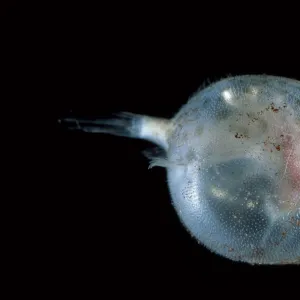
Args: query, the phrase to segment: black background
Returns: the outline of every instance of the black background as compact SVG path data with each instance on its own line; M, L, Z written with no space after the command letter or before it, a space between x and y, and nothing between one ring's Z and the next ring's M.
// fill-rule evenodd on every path
M150 5L110 4L112 6L79 4L71 4L44 6L12 5L7 11L5 20L15 33L15 44L21 51L21 61L28 56L34 60L35 80L33 97L41 114L50 115L49 123L54 131L43 155L38 158L41 163L47 161L49 168L43 177L48 186L41 193L40 218L48 220L43 236L46 240L47 260L55 267L59 280L87 279L92 285L104 277L110 280L148 280L157 286L170 277L200 277L211 271L231 272L271 272L295 269L291 267L255 266L233 262L213 254L191 238L180 223L171 204L166 181L165 170L160 168L148 169L148 160L140 153L153 145L145 141L102 135L65 131L57 124L56 119L66 116L106 116L115 112L124 111L170 118L201 85L230 75L249 74L270 74L300 79L299 49L292 31L282 29L278 21L273 19L256 26L258 16L243 17L229 16L221 19L214 13L214 8L203 8L198 12L191 8L185 12L179 7L166 7Z

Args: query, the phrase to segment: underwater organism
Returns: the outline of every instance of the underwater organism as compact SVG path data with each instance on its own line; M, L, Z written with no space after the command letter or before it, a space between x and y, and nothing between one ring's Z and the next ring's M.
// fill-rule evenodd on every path
M150 167L158 166L166 168L169 189L173 205L181 221L187 230L198 242L217 254L232 260L246 262L252 264L300 264L300 81L286 78L264 75L244 75L223 79L197 91L180 109L171 120L131 113L118 113L115 118L90 120L86 119L67 118L59 120L70 128L89 132L104 133L148 140L157 145L162 151L150 151L146 154L150 159Z

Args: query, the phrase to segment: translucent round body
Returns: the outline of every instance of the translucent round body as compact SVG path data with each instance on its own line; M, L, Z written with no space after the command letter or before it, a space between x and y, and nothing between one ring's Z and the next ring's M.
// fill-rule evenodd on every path
M168 169L168 182L174 206L184 226L199 242L218 254L234 260L260 264L284 264L300 262L300 81L270 76L249 76L231 77L218 82L196 93L172 120L173 128L168 137L169 147L167 151Z

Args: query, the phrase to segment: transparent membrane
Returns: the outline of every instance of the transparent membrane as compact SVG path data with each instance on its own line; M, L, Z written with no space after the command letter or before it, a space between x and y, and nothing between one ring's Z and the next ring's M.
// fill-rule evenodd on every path
M168 157L169 162L168 179L174 205L183 223L189 232L203 244L213 251L234 260L239 260L251 263L274 264L299 263L300 259L300 83L294 80L269 76L241 76L222 80L195 94L172 120L174 129L168 140L169 144Z

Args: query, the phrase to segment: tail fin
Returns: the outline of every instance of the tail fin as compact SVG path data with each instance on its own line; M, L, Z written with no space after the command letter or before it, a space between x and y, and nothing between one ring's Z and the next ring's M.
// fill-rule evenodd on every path
M137 138L147 140L156 144L165 149L168 149L168 144L167 139L169 131L171 127L171 121L165 119L124 112L115 114L115 118L107 119L99 119L93 120L78 118L70 118L58 119L59 123L65 124L69 130L78 130L86 132L98 133L102 133L133 138Z
M134 138L137 137L141 120L141 116L133 114L126 112L120 112L122 113L115 114L115 118L107 119L98 119L94 120L90 119L74 118L70 118L58 119L59 123L64 123L68 129L73 130L77 130L86 132L99 133L104 133L113 135L130 137Z

